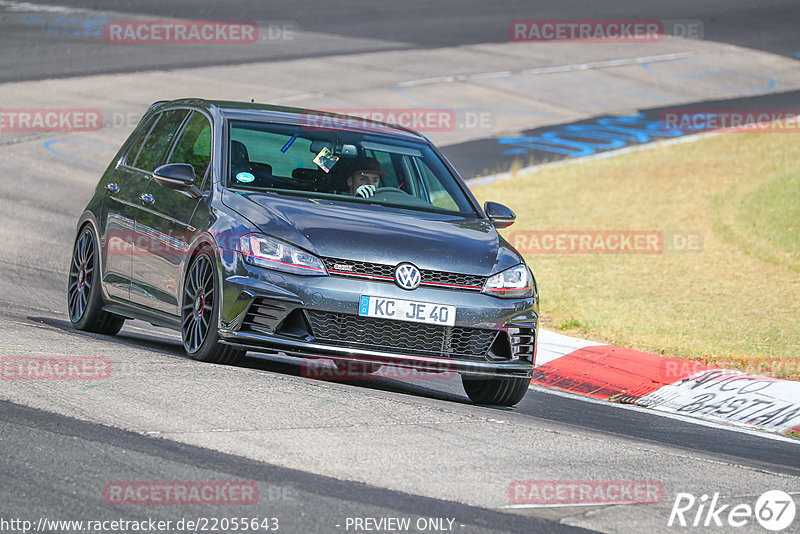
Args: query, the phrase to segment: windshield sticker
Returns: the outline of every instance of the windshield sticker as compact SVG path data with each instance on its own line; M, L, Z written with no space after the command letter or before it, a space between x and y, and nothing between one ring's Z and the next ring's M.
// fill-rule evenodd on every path
M323 147L323 149L317 154L312 161L326 173L329 173L330 171L339 159L337 156L333 155L332 151L327 147Z
M285 154L287 151L295 141L297 139L297 135L295 133L285 144L281 149L280 151Z
M236 175L236 180L239 182L245 183L249 183L254 181L255 177L254 175L248 172L241 172Z

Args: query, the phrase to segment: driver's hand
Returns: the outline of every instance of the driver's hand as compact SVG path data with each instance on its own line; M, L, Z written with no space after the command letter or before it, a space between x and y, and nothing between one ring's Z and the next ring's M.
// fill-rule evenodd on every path
M355 195L362 198L370 198L375 194L377 187L368 183L357 188Z

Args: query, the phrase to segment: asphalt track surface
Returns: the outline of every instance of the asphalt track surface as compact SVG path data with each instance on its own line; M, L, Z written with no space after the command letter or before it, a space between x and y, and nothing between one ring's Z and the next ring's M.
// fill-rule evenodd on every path
M175 334L133 321L116 337L88 335L73 330L63 310L65 273L76 218L91 193L107 154L100 149L87 161L60 159L41 151L39 139L22 138L3 142L0 167L7 178L0 186L0 207L4 212L0 244L0 352L9 355L103 355L112 359L115 371L111 380L90 384L0 382L0 519L179 519L183 517L279 517L284 532L342 532L348 517L454 518L455 532L571 532L583 527L606 532L664 531L676 492L720 492L727 503L755 497L767 489L800 491L800 454L794 441L533 389L515 409L495 409L469 404L458 379L419 381L320 382L302 377L298 360L280 357L250 358L240 367L204 365L187 359ZM310 3L131 2L114 4L64 1L51 3L94 11L54 13L42 7L0 21L0 81L11 82L206 65L231 65L379 51L407 51L506 40L509 18L675 18L703 20L707 38L791 57L800 50L795 3L678 2L667 5L624 2L559 4L459 2L378 5L367 2L324 7ZM158 54L146 49L108 49L92 35L65 35L51 17L91 18L102 17L168 17L296 22L310 37L283 49L209 51L177 46ZM506 489L513 480L656 479L665 483L662 504L510 509ZM116 480L204 481L247 480L258 484L261 497L256 506L227 506L119 507L103 501L103 485ZM778 97L782 106L796 105L797 95L788 91ZM740 531L761 531L754 524Z
M84 483L113 471L123 479L132 477L175 480L246 480L258 483L260 502L267 504L258 511L258 519L277 518L280 531L292 532L330 532L341 529L348 517L409 517L415 523L422 518L456 518L455 529L460 532L490 533L495 532L590 532L583 529L558 525L543 520L493 511L366 486L270 465L239 457L81 421L0 401L0 427L4 448L19 452L5 456L4 479L17 481L12 484L5 484L0 493L5 510L18 517L31 517L42 514L52 520L112 520L120 516L93 485ZM203 506L201 513L196 506L174 506L166 513L155 514L158 520L178 522L181 518L220 517L255 517L247 505L233 506ZM144 506L135 506L123 515L129 521L142 521L154 517L153 511ZM31 466L48 465L48 476L32 476ZM43 486L52 489L46 493L41 490Z
M242 0L219 2L203 0L103 2L80 0L32 2L41 6L54 5L93 10L101 13L68 13L63 16L74 21L73 26L63 29L51 28L50 42L37 31L35 15L23 24L4 28L0 43L4 52L0 61L0 80L13 81L114 72L121 72L253 61L275 60L382 49L407 50L508 41L509 22L516 19L692 19L703 23L704 39L772 52L794 58L800 51L800 37L796 29L800 21L800 11L792 0L764 2L714 0L703 2L684 0L672 2L632 2L628 0L601 2L568 0L559 2L458 0L394 2L356 1L327 6L309 0L257 2ZM186 18L205 20L254 20L261 23L294 22L299 29L319 35L334 35L347 38L347 43L317 40L285 47L265 46L260 49L230 50L215 52L191 46L178 47L174 50L160 50L156 56L148 49L132 50L126 47L111 50L91 32L98 27L79 24L104 17L103 13L116 13L122 16ZM66 41L68 45L55 48L47 44Z

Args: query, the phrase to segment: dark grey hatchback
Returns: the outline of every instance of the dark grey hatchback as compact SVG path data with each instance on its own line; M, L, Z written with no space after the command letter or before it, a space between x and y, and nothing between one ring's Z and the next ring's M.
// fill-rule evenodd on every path
M247 351L331 359L340 367L361 366L367 374L386 366L430 372L459 372L468 396L478 404L515 405L525 396L533 367L538 333L538 296L535 280L523 259L495 230L515 221L511 209L487 201L482 210L454 169L426 137L408 129L342 115L254 104L186 99L153 104L108 167L79 221L69 275L68 308L72 324L82 330L115 335L129 317L180 330L188 356L203 361L232 364Z

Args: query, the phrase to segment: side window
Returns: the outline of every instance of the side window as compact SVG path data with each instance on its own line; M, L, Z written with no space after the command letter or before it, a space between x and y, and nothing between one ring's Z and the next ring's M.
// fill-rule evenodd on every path
M132 135L136 135L136 139L127 151L123 160L124 164L132 166L149 132L153 126L158 116L154 115Z
M163 160L177 130L188 113L188 110L173 110L162 113L154 127L150 132L144 143L140 152L133 166L148 172L152 172Z
M207 117L195 111L186 124L169 159L169 163L185 163L193 166L195 173L195 185L200 188L203 184L204 177L209 166L211 158L211 127Z
M460 210L458 205L433 172L421 158L417 158L418 167L422 176L422 179L430 197L430 203L439 208L455 211Z
M234 128L231 133L231 144L239 142L239 152L235 153L231 150L230 162L231 166L231 175L242 169L242 163L248 164L253 163L270 166L272 175L290 177L294 169L299 168L318 169L311 161L313 155L310 151L311 141L302 137L242 128Z

